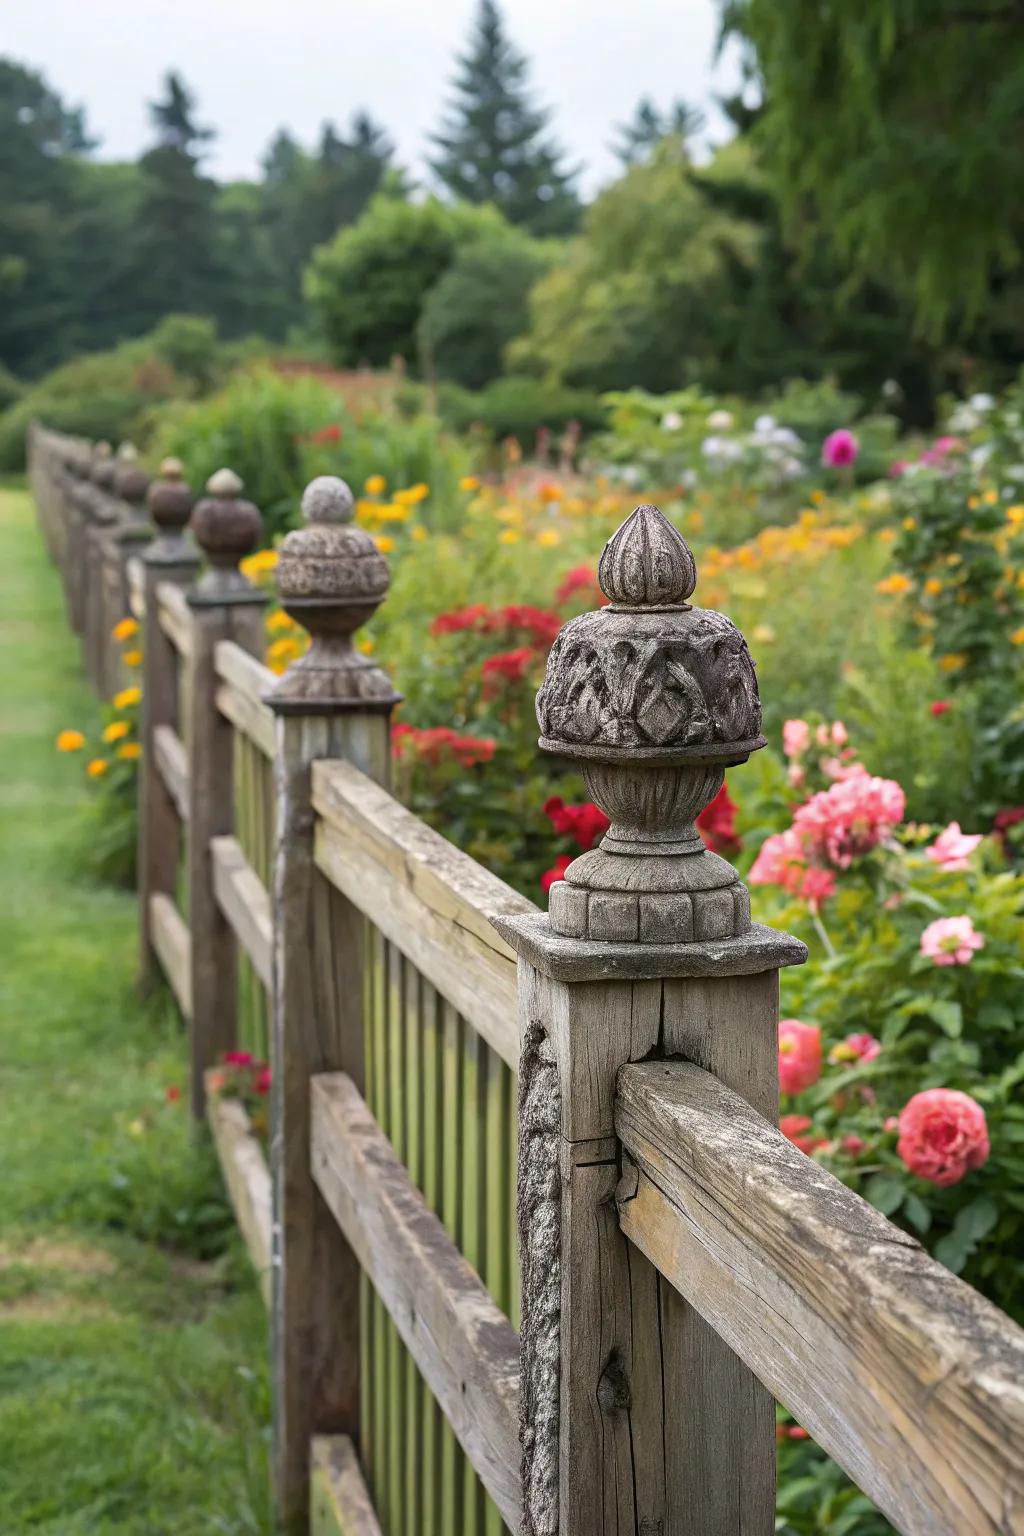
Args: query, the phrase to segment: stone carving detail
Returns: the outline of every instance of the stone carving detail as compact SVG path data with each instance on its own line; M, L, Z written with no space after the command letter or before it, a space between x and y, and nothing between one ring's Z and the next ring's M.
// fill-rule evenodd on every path
M688 545L655 506L639 506L608 543L599 566L599 579L611 605L570 621L555 640L536 704L543 749L580 762L591 795L613 822L600 847L578 858L549 892L551 926L568 936L618 942L685 943L734 937L750 930L749 898L730 863L706 851L693 820L722 787L725 766L740 763L764 743L755 668L742 634L724 614L690 606L697 571Z
M336 477L322 476L309 483L301 503L307 526L289 533L281 545L276 576L280 600L287 613L311 633L310 650L285 672L268 701L281 712L310 713L318 709L332 713L346 706L390 710L399 699L387 674L353 647L353 633L370 619L388 591L390 578L386 561L366 531L351 525L355 502L348 485Z

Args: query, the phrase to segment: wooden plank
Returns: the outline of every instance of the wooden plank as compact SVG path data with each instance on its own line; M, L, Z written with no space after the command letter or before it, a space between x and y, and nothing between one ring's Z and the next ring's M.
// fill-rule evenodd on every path
M490 927L491 915L535 912L534 906L423 823L385 791L346 762L318 762L313 769L313 805L319 815L315 855L322 870L411 959L421 973L460 1011L514 1070L519 1055L514 952Z
M275 736L272 711L228 683L218 688L215 697L217 708L231 722L235 729L252 741L267 758L273 760Z
M924 1252L920 1245L793 1146L746 1102L696 1065L652 1063L627 1067L620 1073L616 1117L618 1135L637 1167L625 1174L618 1198L622 1229L896 1525L909 1536L1007 1536L1024 1528L1024 1332Z
M273 959L273 922L270 900L267 890L246 858L236 837L224 835L212 839L210 845L214 890L219 905L265 987L272 987Z
M139 555L129 559L126 564L126 580L129 597L130 612L140 622L144 621L146 613L145 582L145 569L143 560Z
M230 640L225 640L217 646L215 654L215 669L219 678L240 693L247 695L254 703L262 704L265 697L273 688L277 681L276 675L258 659L257 655Z
M343 1073L315 1077L312 1084L312 1145L314 1177L324 1198L385 1303L406 1344L508 1525L517 1530L520 1516L518 1408L519 1350L517 1335L414 1187L353 1084Z
M149 899L150 925L153 947L183 1015L189 1021L192 1016L191 971L191 938L188 926L171 897L163 892L154 892Z
M221 1098L208 1087L212 1073L208 1072L206 1102L207 1116L234 1214L251 1260L257 1273L264 1300L269 1306L271 1293L271 1185L269 1169L263 1148L253 1129L244 1105L237 1099Z
M156 584L155 597L158 621L161 628L171 641L181 657L188 660L192 650L193 613L183 592L179 587L168 581L160 581Z
M348 1436L315 1436L312 1441L311 1460L312 1479L310 1536L381 1536L381 1528L368 1493L353 1443Z
M180 821L187 822L189 811L189 764L185 745L173 726L165 723L156 726L153 733L153 746L154 760L162 781L176 809Z

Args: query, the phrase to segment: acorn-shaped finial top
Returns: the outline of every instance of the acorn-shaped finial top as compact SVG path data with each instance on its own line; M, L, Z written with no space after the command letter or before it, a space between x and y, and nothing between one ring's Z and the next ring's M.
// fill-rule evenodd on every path
M598 579L602 590L614 606L625 608L685 608L696 584L696 567L693 555L683 537L654 504L642 504L636 508L607 543L599 562Z
M261 601L262 597L238 568L241 560L256 549L262 534L262 520L256 505L242 498L243 482L231 469L222 468L210 476L206 485L207 495L197 502L192 512L191 525L197 541L209 564L189 596L196 605L244 601Z

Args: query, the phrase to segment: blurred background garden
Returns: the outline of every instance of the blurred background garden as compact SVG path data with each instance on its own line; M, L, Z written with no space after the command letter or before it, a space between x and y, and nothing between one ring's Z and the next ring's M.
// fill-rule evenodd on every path
M1024 939L1024 381L1024 13L1000 0L919 4L748 0L703 5L702 91L651 93L645 70L619 70L599 143L563 138L561 98L575 67L568 19L549 101L538 88L529 43L545 26L532 6L482 0L430 10L450 62L415 154L400 152L388 115L387 61L401 9L380 7L374 73L339 62L338 110L312 135L282 121L270 82L259 91L266 143L250 176L214 175L217 137L250 87L228 61L200 94L185 54L111 73L109 92L146 102L146 134L132 157L108 152L66 57L0 57L0 472L5 479L4 562L24 572L8 598L9 672L52 603L28 553L19 486L29 422L135 449L149 469L175 455L194 489L227 463L263 513L265 546L245 569L271 591L277 548L313 475L342 475L356 493L356 517L390 559L393 588L363 641L407 696L393 733L395 792L456 844L536 901L607 825L576 776L537 753L533 698L559 625L603 601L595 571L604 542L639 500L658 504L697 556L697 603L723 609L744 630L757 663L769 748L737 770L702 820L705 839L751 881L756 916L806 940L811 962L784 977L780 1057L785 1132L1015 1318L1024 1317ZM116 1502L117 1466L67 1503L18 1485L0 1496L5 1531L264 1531L261 1345L212 1162L198 1162L180 1120L171 1026L134 1005L129 1061L75 1112L93 1195L74 1209L45 1168L46 1148L15 1133L25 1170L1 1277L11 1298L49 1296L40 1232L67 1220L113 1244L124 1302L143 1331L159 1313L156 1265L180 1265L187 1350L212 1361L203 1398L181 1408L183 1457L200 1423L231 1448L208 1466L210 1499L155 1490L144 1526ZM66 677L44 709L52 668L29 663L10 708L28 742L45 714L50 845L75 848L83 914L133 884L138 693L130 686L99 711ZM877 1536L886 1523L789 1418L780 1414L779 1531ZM695 67L681 16L600 5L578 22L611 38L630 27L659 58L658 79ZM48 969L80 964L77 915L45 965L12 911L13 1002L42 1029ZM0 1416L30 1458L64 1445L20 1399ZM305 633L271 604L266 659L279 672L304 650ZM22 1072L61 1072L62 1052L3 1062L9 1102ZM54 1426L78 1411L66 1364L48 1400ZM14 1347L10 1372L66 1348L49 1336ZM177 1171L167 1209L145 1198L155 1164ZM94 1028L130 989L123 956ZM77 1259L57 1289L92 1296ZM142 661L130 619L122 635L128 673ZM39 788L29 746L10 766ZM231 1371L244 1383L245 1407L227 1406Z

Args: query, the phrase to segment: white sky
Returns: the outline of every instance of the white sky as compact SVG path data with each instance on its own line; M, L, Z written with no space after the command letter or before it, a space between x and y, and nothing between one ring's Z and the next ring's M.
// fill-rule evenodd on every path
M84 105L103 158L132 158L146 145L149 133L145 108L167 67L179 68L198 97L200 119L219 131L207 167L219 179L252 175L273 132L282 124L309 145L327 117L343 124L355 107L365 107L391 131L401 161L422 175L427 132L437 124L452 71L453 55L467 41L475 0L29 0L0 0L0 52L39 69L67 101ZM555 108L552 129L573 159L587 162L582 186L589 193L612 173L616 164L607 147L614 124L628 117L641 94L650 94L661 107L677 95L707 111L711 138L726 136L711 96L733 89L737 76L733 59L711 67L718 7L710 0L504 0L505 19L515 43L530 55L536 99Z

